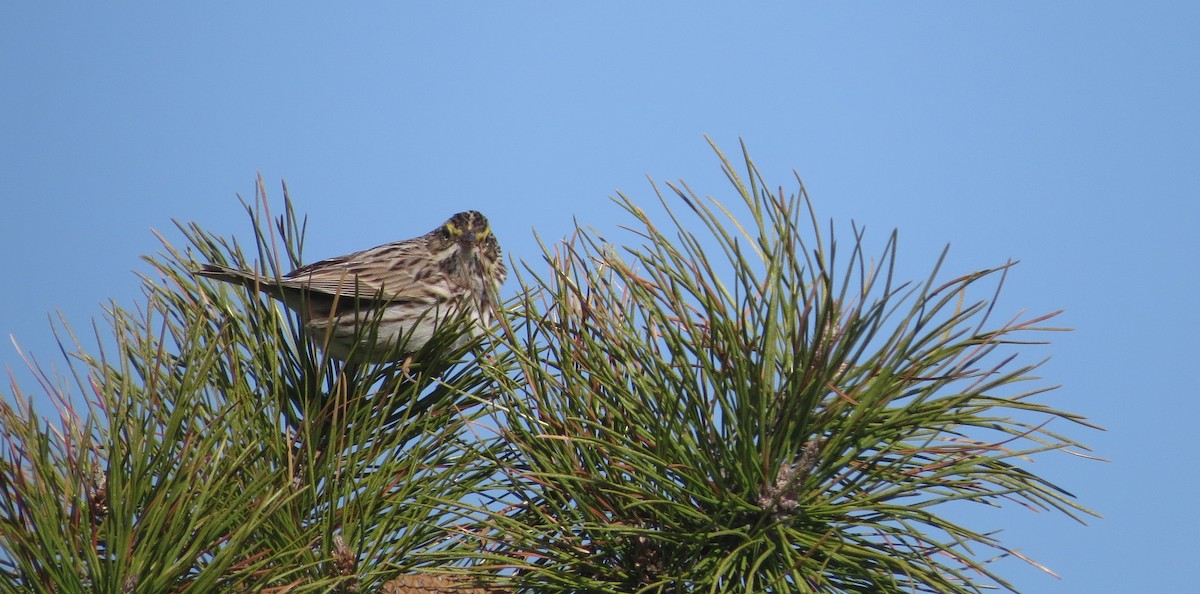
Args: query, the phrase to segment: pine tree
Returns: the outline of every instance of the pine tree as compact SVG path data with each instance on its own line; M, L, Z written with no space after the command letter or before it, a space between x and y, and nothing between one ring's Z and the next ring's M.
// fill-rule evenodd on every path
M717 151L736 200L703 199L682 183L655 187L660 221L623 194L616 201L628 214L633 239L623 244L582 226L534 260L513 265L517 287L493 331L458 349L450 332L405 362L357 367L329 361L303 335L294 315L249 290L196 280L197 262L220 262L278 275L300 264L304 230L284 187L283 212L273 219L263 181L246 209L255 227L252 253L193 224L179 225L188 244L147 257L143 302L131 310L112 304L95 349L66 334L74 389L41 374L58 418L39 413L33 396L16 387L0 404L0 586L10 592L692 592L965 593L1012 586L990 568L992 559L1018 554L992 535L951 520L943 510L959 502L1051 509L1080 520L1091 514L1072 495L1026 468L1035 454L1087 451L1059 427L1091 427L1083 417L1038 402L1046 390L1016 348L1038 343L1052 314L995 323L990 315L1010 263L944 279L941 259L920 283L896 278L897 234L872 257L863 230L853 227L846 244L820 222L801 183L791 195L771 188L747 156L743 173Z

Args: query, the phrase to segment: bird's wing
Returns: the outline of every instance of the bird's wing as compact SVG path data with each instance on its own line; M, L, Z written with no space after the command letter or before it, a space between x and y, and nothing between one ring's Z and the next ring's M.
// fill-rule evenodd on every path
M359 300L429 303L444 300L438 295L444 291L429 289L446 283L440 270L433 266L424 266L421 251L425 246L410 240L380 246L359 252L316 262L289 273L280 283L286 287L331 295L354 296Z

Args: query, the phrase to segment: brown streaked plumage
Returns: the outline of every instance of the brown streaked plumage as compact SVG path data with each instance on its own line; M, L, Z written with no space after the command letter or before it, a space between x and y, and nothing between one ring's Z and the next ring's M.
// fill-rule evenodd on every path
M331 356L340 360L373 361L401 360L423 347L441 325L459 315L467 316L471 324L484 327L493 320L496 293L506 277L500 246L490 229L487 219L476 210L458 213L426 235L304 265L277 280L250 272L211 264L205 265L195 274L260 290L277 299L301 315L307 334ZM380 320L376 332L361 331L359 324Z

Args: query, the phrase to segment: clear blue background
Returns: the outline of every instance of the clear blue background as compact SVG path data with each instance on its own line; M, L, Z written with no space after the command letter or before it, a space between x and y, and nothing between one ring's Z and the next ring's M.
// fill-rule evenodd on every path
M307 253L312 260L419 234L464 207L486 211L510 255L536 258L532 227L551 240L568 232L573 217L607 231L624 219L607 197L619 189L646 202L653 197L645 177L685 180L700 192L732 199L703 133L735 157L742 138L771 182L794 190L793 169L802 175L822 217L865 224L876 239L899 227L904 271L920 276L947 242L953 249L947 272L959 273L1016 259L997 316L1067 309L1059 321L1078 330L1025 353L1028 360L1054 355L1043 370L1048 382L1065 384L1047 400L1087 415L1107 433L1060 428L1090 442L1111 464L1050 455L1032 465L1106 516L1085 528L1061 516L1020 509L979 512L975 527L1004 530L1005 542L1061 573L1061 582L1012 559L997 566L1026 592L1180 592L1197 556L1196 387L1200 121L1200 4L1192 2L1086 2L780 4L752 8L683 2L614 2L591 8L564 3L362 4L334 9L277 2L95 5L10 2L0 11L0 331L49 364L58 358L46 315L60 310L84 336L106 300L137 304L139 256L159 249L151 228L177 240L172 217L246 239L249 229L234 194L253 197L255 171L262 171L276 199L281 177L310 221ZM32 390L16 351L5 343L0 358Z

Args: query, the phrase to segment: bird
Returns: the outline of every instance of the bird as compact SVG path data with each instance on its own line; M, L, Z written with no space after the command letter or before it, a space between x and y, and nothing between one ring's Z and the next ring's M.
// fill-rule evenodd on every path
M278 278L215 264L203 264L194 274L264 292L300 315L305 332L332 358L355 363L411 362L411 357L435 336L438 330L457 320L464 320L466 327L454 326L464 333L454 341L455 349L464 345L476 329L486 328L494 319L498 292L507 275L500 246L484 214L471 210L457 213L427 234L304 265Z

